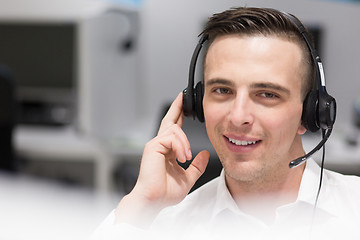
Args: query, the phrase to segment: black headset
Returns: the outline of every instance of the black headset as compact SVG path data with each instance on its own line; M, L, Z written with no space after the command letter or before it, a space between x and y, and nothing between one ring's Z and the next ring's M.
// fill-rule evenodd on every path
M283 16L289 19L292 23L296 25L308 47L316 69L316 87L307 94L303 103L302 122L303 125L308 131L315 132L322 128L324 136L322 140L314 149L304 156L293 161L289 165L291 168L299 165L305 161L310 156L320 149L325 144L331 133L336 117L336 99L327 93L325 82L325 76L322 62L320 57L312 45L310 40L306 34L306 30L299 20L287 13L281 12ZM208 35L203 35L200 39L193 53L190 64L188 84L187 88L183 90L183 111L185 116L192 117L193 119L197 118L200 122L204 122L204 116L202 103L204 91L203 81L199 81L194 88L195 69L198 57L203 46L208 39Z

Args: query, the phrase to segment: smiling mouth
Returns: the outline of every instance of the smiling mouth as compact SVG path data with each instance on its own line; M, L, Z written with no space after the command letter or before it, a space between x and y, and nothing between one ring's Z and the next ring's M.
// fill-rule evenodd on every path
M239 140L231 138L228 138L228 140L229 142L234 144L238 146L243 146L254 145L259 142L261 141L249 141Z

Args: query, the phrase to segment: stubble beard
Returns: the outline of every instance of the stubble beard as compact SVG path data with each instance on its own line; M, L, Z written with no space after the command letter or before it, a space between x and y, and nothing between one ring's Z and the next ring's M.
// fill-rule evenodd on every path
M231 181L246 186L253 186L251 187L259 186L264 187L270 185L278 180L281 174L282 164L279 162L274 162L274 164L270 164L274 159L250 159L245 160L237 159L232 159L226 158L220 154L219 157L225 172L226 178ZM276 156L272 158L277 158ZM279 171L276 170L279 169Z

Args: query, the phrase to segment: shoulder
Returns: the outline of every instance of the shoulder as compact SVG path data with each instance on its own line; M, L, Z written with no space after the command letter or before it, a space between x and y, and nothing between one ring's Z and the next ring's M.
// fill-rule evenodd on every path
M198 204L197 202L209 201L207 200L212 199L216 196L218 189L220 183L221 185L221 176L219 176L208 182L192 192L184 199L183 204Z
M349 194L354 196L357 200L360 196L360 177L358 176L341 174L341 173L326 169L324 169L322 182L324 187L322 189L333 196L338 193L341 197L341 194ZM318 183L318 180L321 175L321 169L319 165L313 160L308 160L306 169L308 174L307 173L307 178L311 178L311 181L308 183L314 184L316 180L316 183Z
M192 192L179 204L171 208L174 210L183 211L189 208L194 209L200 209L212 207L210 206L215 203L215 196L217 195L218 187L219 183L220 185L220 177L217 177Z
M194 221L199 221L199 217L205 218L210 217L216 201L217 192L220 181L220 177L217 177L190 193L183 201L178 204L174 206L169 207L162 210L156 220L159 221L166 221L166 222L170 219L176 219L177 224L180 221L188 222L189 220Z
M324 173L325 174L327 179L327 183L331 186L336 188L337 189L349 190L357 192L360 194L360 177L358 176L350 175L346 175L336 172L329 170L325 170Z
M360 177L356 176L346 175L338 173L333 171L325 170L324 174L326 183L327 196L332 198L335 201L339 203L344 209L344 210L349 209L360 216L360 204L359 206L360 198Z

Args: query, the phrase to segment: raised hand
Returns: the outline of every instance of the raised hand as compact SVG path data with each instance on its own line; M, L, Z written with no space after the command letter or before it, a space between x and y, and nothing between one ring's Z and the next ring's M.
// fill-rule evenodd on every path
M162 121L157 136L148 142L144 148L138 180L133 190L121 200L116 210L117 222L126 222L142 226L145 226L150 223L160 210L168 206L176 204L183 200L197 180L204 172L209 159L209 152L203 151L198 154L186 170L179 166L176 161L183 162L192 159L190 144L185 134L181 128L183 123L184 117L182 110L182 93L180 93L171 106L168 112Z

